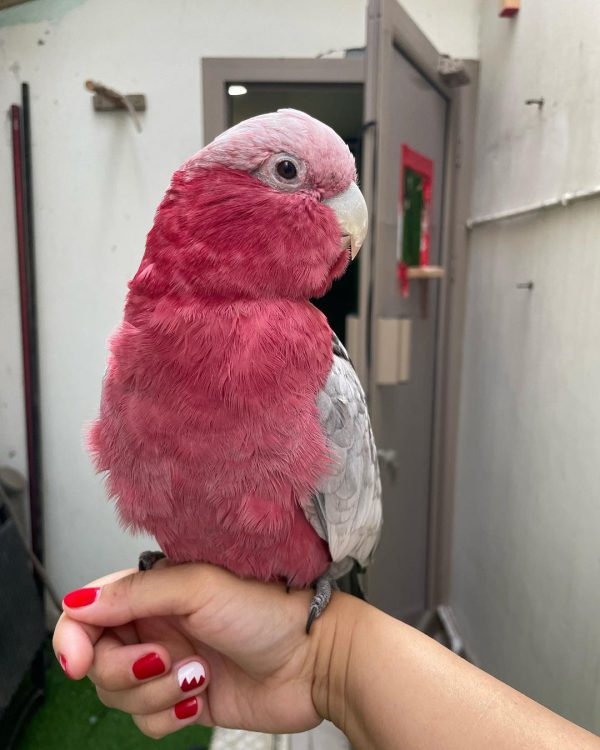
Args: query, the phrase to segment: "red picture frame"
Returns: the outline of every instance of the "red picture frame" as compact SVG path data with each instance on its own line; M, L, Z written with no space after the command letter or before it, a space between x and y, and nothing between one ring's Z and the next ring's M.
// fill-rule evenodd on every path
M404 220L406 208L405 195L405 186L407 182L407 170L419 176L422 189L422 203L420 213L418 266L428 266L430 259L431 231L431 208L433 192L434 164L432 160L403 143L402 147L398 199L398 278L403 296L409 296L408 271L409 265L415 265L414 261L410 262L404 255L403 245L404 239Z

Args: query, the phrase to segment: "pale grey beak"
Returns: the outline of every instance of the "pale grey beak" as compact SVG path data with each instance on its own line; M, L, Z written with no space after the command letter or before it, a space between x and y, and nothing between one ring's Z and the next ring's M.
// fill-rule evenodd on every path
M368 216L367 207L363 196L355 182L352 182L345 191L323 201L327 205L336 213L340 227L343 242L349 242L351 253L351 259L355 258L363 243L367 233L368 225Z

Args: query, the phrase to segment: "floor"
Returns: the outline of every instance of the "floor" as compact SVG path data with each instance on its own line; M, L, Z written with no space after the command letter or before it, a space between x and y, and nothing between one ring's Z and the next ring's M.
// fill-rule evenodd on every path
M323 722L320 726L310 732L290 736L291 741L289 750L350 750L350 745L346 737L331 722Z
M214 732L212 741L210 746L210 750L289 750L289 746L286 737L243 731L217 728Z
M211 750L350 750L350 746L344 735L330 722L323 722L320 726L309 732L300 734L275 736L234 730L215 729L211 746Z

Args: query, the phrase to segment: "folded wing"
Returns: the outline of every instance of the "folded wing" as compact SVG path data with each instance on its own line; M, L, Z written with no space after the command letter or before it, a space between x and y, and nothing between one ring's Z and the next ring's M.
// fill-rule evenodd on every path
M310 504L305 510L308 519L319 535L328 542L332 563L330 573L335 579L350 570L356 560L363 568L368 564L379 539L382 521L381 486L375 444L363 390L345 349L334 334L332 368L326 383L317 400L321 423L332 459L330 470L320 481Z

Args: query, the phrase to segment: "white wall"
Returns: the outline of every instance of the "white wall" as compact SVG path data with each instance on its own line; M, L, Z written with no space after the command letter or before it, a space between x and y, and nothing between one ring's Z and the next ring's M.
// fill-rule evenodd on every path
M103 489L82 446L82 425L96 414L106 353L105 340L120 319L127 281L137 269L154 212L173 170L202 145L200 63L201 56L313 56L330 49L364 45L364 6L362 0L252 0L169 0L36 0L0 14L0 113L20 98L19 81L30 82L32 100L34 181L39 290L44 476L47 558L50 573L63 592L119 566L131 566L146 541L132 539L120 531ZM14 237L10 129L4 120L0 159L0 222L4 237L0 269L0 463L26 469L23 421L17 284ZM139 136L124 116L95 114L83 82L90 77L126 92L147 94L148 110L142 117L144 132Z
M497 0L402 0L401 4L417 24L428 37L440 53L449 54L460 59L477 59L479 55L479 26L480 6L482 2L493 4Z
M538 700L600 733L600 391L600 202L596 200L526 218L479 227L472 231L458 453L452 603L471 649L482 666ZM581 0L566 14L564 0L527 0L515 21L498 19L496 3L485 3L482 20L480 93L473 211L475 215L520 206L570 191L600 184L600 97L598 88L600 7L596 0ZM547 100L543 110L523 105L526 98L542 96ZM516 283L534 280L533 292L517 290Z

